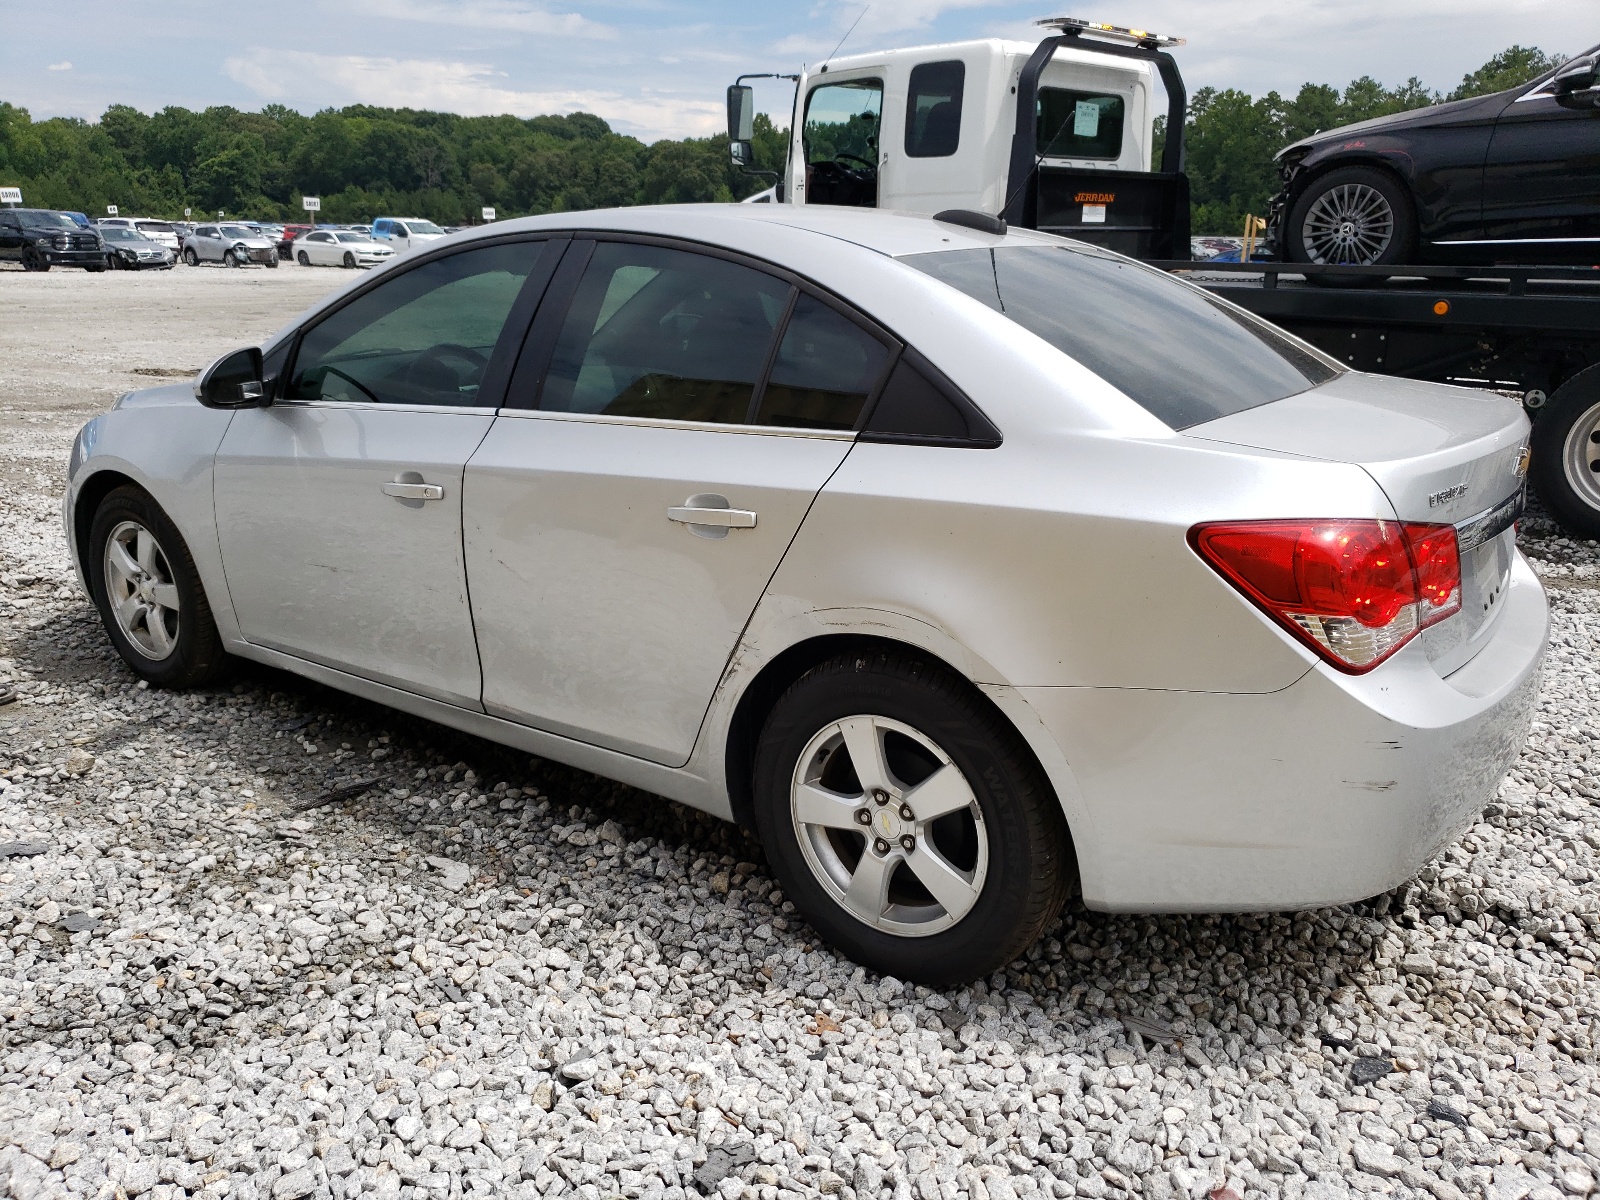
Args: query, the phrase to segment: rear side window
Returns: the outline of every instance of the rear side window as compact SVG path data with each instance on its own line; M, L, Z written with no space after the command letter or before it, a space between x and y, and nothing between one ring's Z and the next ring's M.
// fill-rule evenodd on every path
M987 304L1085 366L1174 429L1182 429L1305 391L1343 373L1339 364L1209 293L1128 259L1087 247L1034 245L986 250L956 250L906 256L902 261Z
M1121 155L1124 128L1125 106L1123 97L1115 95L1058 88L1040 88L1037 103L1037 154L1074 159L1116 159Z
M908 157L925 158L950 156L956 154L959 144L965 65L957 60L919 64L911 70L906 115L905 152Z
M755 389L770 354L777 327L790 301L791 285L756 270L706 255L655 246L601 242L594 250L563 323L540 402L542 410L735 424L747 423Z
M855 428L862 409L882 376L889 354L888 347L852 321L811 296L802 294L797 300L758 406L756 424L804 428L846 430Z

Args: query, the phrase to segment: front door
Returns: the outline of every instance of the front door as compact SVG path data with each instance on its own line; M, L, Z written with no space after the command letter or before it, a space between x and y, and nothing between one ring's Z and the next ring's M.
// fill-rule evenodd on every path
M570 257L588 253L591 243L578 243L569 254L571 302L542 312L529 343L553 342L541 395L521 395L515 383L507 405L537 403L537 408L504 411L467 468L465 526L468 580L483 663L485 708L492 714L669 765L687 762L704 714L737 640L818 491L850 451L858 416L889 359L889 347L849 316L776 275L726 258L656 245L602 240L585 266Z
M387 277L304 331L274 405L235 413L217 455L215 477L217 523L230 594L244 638L261 645L448 702L478 708L481 678L468 605L461 539L462 476L465 464L492 424L510 359L548 272L547 242L511 241L461 250Z
M805 161L802 198L805 203L876 208L878 201L879 172L882 159L881 133L884 93L883 79L873 75L824 82L808 92L801 141Z
M1508 105L1496 123L1484 172L1483 239L1503 246L1507 256L1528 261L1594 263L1600 250L1600 110L1565 108L1557 104L1548 84Z

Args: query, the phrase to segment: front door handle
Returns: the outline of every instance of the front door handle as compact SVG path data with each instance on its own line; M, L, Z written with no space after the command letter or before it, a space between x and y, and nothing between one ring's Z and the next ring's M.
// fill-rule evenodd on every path
M754 528L757 522L757 514L753 511L728 508L683 507L670 507L667 511L669 520L688 524L727 528Z
M441 485L424 483L422 475L414 471L406 471L397 476L394 481L382 484L381 489L385 495L403 500L424 501L432 501L443 500L444 490Z
M730 529L756 527L758 515L753 511L732 508L726 497L717 494L707 493L690 496L682 506L668 507L667 514L669 520L688 525L690 532L702 537L717 539L726 538Z

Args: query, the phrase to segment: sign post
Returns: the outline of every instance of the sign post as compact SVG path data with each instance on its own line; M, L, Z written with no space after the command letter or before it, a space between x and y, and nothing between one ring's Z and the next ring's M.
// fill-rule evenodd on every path
M0 203L8 204L14 207L22 205L22 196L20 188L14 187L0 187Z
M118 216L118 206L114 204L107 205L107 215L114 217Z
M192 210L190 207L185 207L183 211L186 219L191 216Z
M312 196L302 196L302 203L304 210L308 213L320 212L321 208L321 204L320 197Z
M481 208L482 218L485 222L493 222L496 218L496 209L493 207L486 207Z

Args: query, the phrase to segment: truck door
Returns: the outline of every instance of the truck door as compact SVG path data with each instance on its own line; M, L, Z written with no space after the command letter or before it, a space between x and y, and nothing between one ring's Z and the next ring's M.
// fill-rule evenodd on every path
M812 88L806 96L802 143L805 165L802 199L805 203L860 207L877 207L884 83L881 77L874 75L827 81Z

